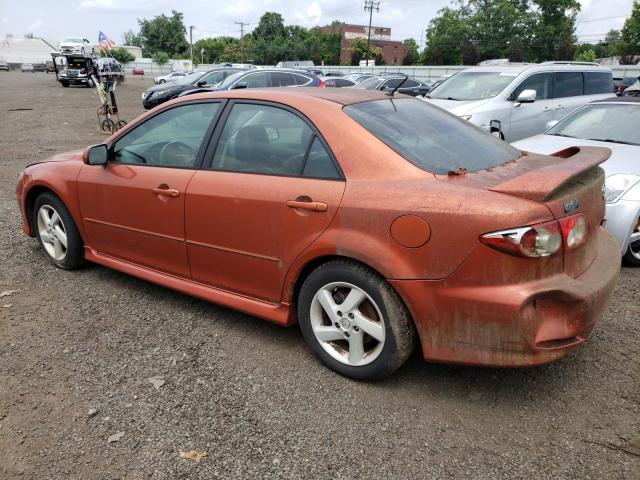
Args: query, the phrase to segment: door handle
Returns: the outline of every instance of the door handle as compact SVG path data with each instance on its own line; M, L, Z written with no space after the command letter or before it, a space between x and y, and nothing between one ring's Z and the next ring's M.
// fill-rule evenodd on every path
M323 212L327 211L328 207L327 203L312 201L304 201L290 200L285 203L290 208L306 210L318 212Z
M564 109L564 106L562 105L557 105L556 108L556 110L559 110Z
M552 108L548 106L544 107L543 110L544 112L548 112L552 110Z
M152 192L157 195L166 196L170 197L175 198L180 196L180 191L178 190L169 188L167 184L163 184L156 188L152 188Z

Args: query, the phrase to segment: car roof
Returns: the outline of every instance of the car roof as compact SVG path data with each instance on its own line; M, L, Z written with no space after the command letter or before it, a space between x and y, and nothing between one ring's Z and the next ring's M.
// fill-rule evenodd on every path
M492 73L507 72L511 72L517 74L530 70L549 71L555 70L560 71L587 71L598 70L606 72L611 71L610 68L596 64L585 63L555 62L545 62L540 64L532 63L509 63L494 65L480 66L470 67L460 72L488 72Z
M200 98L230 98L247 99L271 101L285 104L291 101L299 101L303 99L322 103L326 102L330 102L345 106L369 101L389 99L390 97L385 93L377 90L304 87L291 88L289 87L271 87L273 88L249 89L244 89L214 92L204 92L184 97L189 99ZM398 98L411 98L403 96Z
M592 104L603 103L618 103L623 104L625 103L640 104L640 97L626 96L619 97L615 96L609 98L598 100L591 102Z

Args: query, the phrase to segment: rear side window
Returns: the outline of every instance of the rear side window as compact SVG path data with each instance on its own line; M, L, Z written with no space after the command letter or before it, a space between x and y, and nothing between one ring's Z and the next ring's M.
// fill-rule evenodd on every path
M584 95L583 75L582 72L555 72L554 98L560 98Z
M468 171L476 171L493 167L514 159L520 156L520 152L505 142L497 139L465 121L439 108L417 99L404 98L372 101L350 105L344 108L344 112L393 150L410 162L423 170L437 174L445 174L450 171L456 171L462 168Z
M527 78L520 84L509 98L510 101L515 101L522 92L522 91L531 89L536 91L536 100L546 100L552 98L552 73L542 73L540 74L534 74Z
M303 75L295 74L293 74L294 80L295 78L296 85L301 86L307 85L307 84L311 82L311 78L307 77Z
M271 72L271 83L272 87L283 87L295 85L295 81L293 76L291 73L283 72Z
M613 83L612 75L608 72L585 72L585 76L587 85L588 94L602 94L606 93L608 94L612 93L614 88Z

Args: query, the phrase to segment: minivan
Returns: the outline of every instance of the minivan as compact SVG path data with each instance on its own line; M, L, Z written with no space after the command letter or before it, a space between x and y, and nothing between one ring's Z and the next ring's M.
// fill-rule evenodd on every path
M497 65L472 67L458 73L432 90L425 96L425 100L449 111L500 138L511 142L541 133L547 129L547 122L559 120L581 106L595 100L611 97L613 90L613 79L611 70L595 63L581 62L561 62L555 61L536 64L508 63Z

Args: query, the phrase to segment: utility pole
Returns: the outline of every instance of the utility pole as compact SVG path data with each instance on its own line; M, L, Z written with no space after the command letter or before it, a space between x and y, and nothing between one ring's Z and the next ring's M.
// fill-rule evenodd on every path
M372 14L374 9L379 12L380 1L369 0L365 0L364 11L369 11L370 15L369 20L369 25L367 39L367 66L369 66L368 62L370 55L370 43L372 23Z
M193 63L193 36L192 34L194 28L195 28L193 25L189 27L190 37L190 54L192 65Z
M249 23L241 22L234 22L235 24L240 25L240 47L241 59L241 63L244 63L244 54L243 43L244 31L244 27L250 25Z

